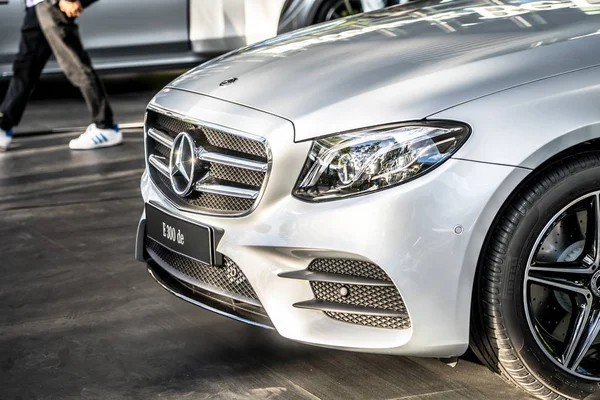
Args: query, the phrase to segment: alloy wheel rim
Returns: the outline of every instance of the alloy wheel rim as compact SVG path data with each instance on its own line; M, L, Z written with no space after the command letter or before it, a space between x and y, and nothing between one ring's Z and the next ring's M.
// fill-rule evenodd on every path
M333 4L326 13L324 21L329 21L357 14L362 12L361 5L354 0L339 0Z
M550 220L538 237L529 256L525 273L524 292L525 308L528 324L537 343L549 358L564 371L576 377L600 382L600 190L585 195L568 204Z

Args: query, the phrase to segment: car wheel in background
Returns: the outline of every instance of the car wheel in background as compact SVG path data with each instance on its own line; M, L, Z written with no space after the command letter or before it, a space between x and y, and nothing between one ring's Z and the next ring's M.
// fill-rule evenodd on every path
M564 398L587 399L600 392L600 153L588 152L557 161L535 174L518 190L496 220L484 247L476 279L472 323L472 347L480 359L493 370L532 395L542 399L560 399Z
M349 17L347 16L358 14L363 12L362 5L360 0L325 0L320 6L315 16L314 23L319 23L334 20L340 18Z

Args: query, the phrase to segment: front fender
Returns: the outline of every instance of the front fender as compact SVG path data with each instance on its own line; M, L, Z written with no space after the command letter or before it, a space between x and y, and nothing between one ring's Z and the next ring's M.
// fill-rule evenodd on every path
M600 138L600 67L596 66L544 79L493 94L449 109L431 116L428 118L456 120L467 123L472 127L473 133L468 142L455 154L454 158L534 169L557 154L569 148L587 141Z
M472 126L472 134L467 143L452 158L475 161L488 164L518 166L498 187L479 215L469 242L460 274L461 287L472 288L481 252L495 219L509 198L534 170L554 156L574 146L600 137L600 67L593 67L523 85L472 101L430 116L431 119L444 119L464 122ZM471 309L472 289L462 294L457 302L458 314L463 315Z

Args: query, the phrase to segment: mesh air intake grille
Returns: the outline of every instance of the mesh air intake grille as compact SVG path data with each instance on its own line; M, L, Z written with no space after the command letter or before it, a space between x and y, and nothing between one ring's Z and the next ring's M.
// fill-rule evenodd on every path
M324 311L326 315L334 319L345 322L364 326L393 329L408 329L411 325L403 298L396 287L391 284L391 279L381 268L374 264L362 261L343 259L327 259L323 258L313 260L307 269L311 271L331 273L345 277L355 277L379 280L380 285L358 284L349 284L325 281L310 281L311 286L316 299L330 303L354 306L360 313ZM376 315L379 310L397 312L406 316L396 316Z
M340 321L364 326L373 327L404 330L411 328L411 323L409 318L392 317L371 315L366 315L345 313L325 312L326 315L332 318Z
M322 282L312 281L311 285L316 298L320 300L344 304L349 304L364 307L368 307L385 310L391 310L401 312L406 312L405 304L397 289L393 286L376 286L352 285L329 282ZM349 293L345 296L339 295L342 288L346 288Z
M377 279L383 281L391 282L391 281L387 274L380 268L376 265L371 263L361 261L344 259L329 259L323 258L313 260L308 269L312 271L325 272L347 275L365 278Z
M207 289L210 287L252 300L258 300L258 297L243 273L233 261L227 257L224 257L224 267L211 266L188 258L171 251L148 237L146 244L150 254L154 255L171 268L187 277L186 281Z

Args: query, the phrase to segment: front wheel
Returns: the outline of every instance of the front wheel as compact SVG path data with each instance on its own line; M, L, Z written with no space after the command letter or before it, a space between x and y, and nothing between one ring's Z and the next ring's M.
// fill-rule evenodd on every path
M363 12L362 4L360 0L325 0L317 11L314 20L314 24L333 20L346 17L353 15L358 14Z
M482 254L475 286L472 325L472 347L481 360L508 380L540 399L581 399L600 398L600 153L590 152L560 161L537 173L513 197L497 219Z

